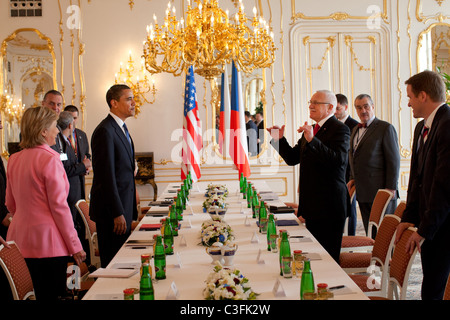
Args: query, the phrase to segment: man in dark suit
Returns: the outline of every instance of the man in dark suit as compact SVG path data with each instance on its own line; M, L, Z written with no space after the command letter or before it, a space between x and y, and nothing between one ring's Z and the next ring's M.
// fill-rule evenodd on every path
M72 214L75 228L85 251L89 253L88 243L85 237L85 225L75 205L82 197L82 188L81 181L79 177L84 175L91 168L91 164L90 160L86 158L81 162L78 161L69 139L74 126L74 119L70 112L64 111L59 114L59 117L57 123L60 129L59 138L61 146L61 152L62 158L61 158L70 186L67 201Z
M0 237L6 238L7 231L12 219L12 215L9 212L5 204L6 186L7 185L6 180L6 173L2 158L0 155ZM4 129L3 128L1 118L0 121L0 130Z
M256 123L255 121L255 123L257 127L257 144L258 142L257 154L259 154L260 153L265 140L264 141L265 136L264 123L263 112L260 111L255 114Z
M56 112L57 115L59 115L62 109L63 103L63 96L59 91L55 90L50 90L45 94L42 102L42 106L51 109ZM50 147L52 148L52 149L61 154L62 153L61 148L61 144L60 139L56 139L56 144Z
M124 121L135 114L135 103L133 92L127 85L114 85L108 91L106 96L110 111L109 115L99 124L92 135L91 144L94 176L91 194L90 213L92 220L96 222L99 244L99 250L102 267L106 267L124 243L130 234L132 221L137 219L136 190L134 177L135 165L135 156L134 145Z
M253 120L249 111L245 111L245 115L246 127L247 136L248 148L249 156L256 156L257 154L257 127Z
M86 159L91 159L89 144L86 133L82 130L77 128L77 123L79 115L79 111L77 107L73 105L69 105L64 108L64 111L70 112L74 119L73 124L73 130L70 136L69 135L69 140L79 163ZM86 199L85 188L85 175L89 174L89 169L86 173L79 176L81 184L81 199Z
M379 189L387 189L392 192L394 196L388 206L385 213L390 214L395 212L398 195L398 184L400 164L400 158L397 134L395 128L390 124L375 117L373 100L366 94L362 94L356 97L354 105L361 122L361 124L354 128L351 133L349 159L351 170L350 179L354 179L356 190L356 197L360 210L366 234L368 233L368 224L373 201ZM375 238L376 232L371 234Z
M406 208L403 214L402 221L397 229L396 242L400 239L401 234L407 227L416 227L417 231L410 237L409 248L412 252L417 245L421 256L423 276L422 289L422 300L429 300L433 299L442 300L450 270L450 167L450 109L446 102L446 87L440 75L431 71L424 71L413 76L405 82L407 86L408 104L412 109L414 118L423 118L415 128ZM422 240L425 240L420 248L419 244Z
M306 227L332 257L338 263L342 240L343 229L348 206L348 193L345 178L345 174L347 163L350 134L348 127L336 119L334 115L337 102L335 94L326 90L317 91L312 97L309 106L310 116L317 124L313 127L307 123L299 128L298 132L303 134L296 146L291 147L284 135L284 125L280 128L276 126L267 129L273 139L271 143L288 165L300 165L299 200L298 215L305 219Z
M337 101L337 105L335 115L338 120L342 122L348 126L351 133L355 126L357 126L359 122L351 117L349 113L348 99L345 95L341 94L336 94ZM348 211L348 235L352 236L356 234L357 217L356 202L357 201L353 201ZM350 180L350 164L348 161L346 172L346 182L348 183Z

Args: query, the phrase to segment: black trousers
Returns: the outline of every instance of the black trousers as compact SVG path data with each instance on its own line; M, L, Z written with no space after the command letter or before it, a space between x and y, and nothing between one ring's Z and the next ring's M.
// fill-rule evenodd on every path
M345 220L336 220L330 221L314 220L306 219L305 221L306 227L327 252L328 252L335 261L339 264L339 260L342 243L343 230L345 224Z
M446 220L432 240L425 240L422 245L421 250L421 256L423 277L422 288L422 300L442 300L450 271L450 218L447 218Z
M37 301L46 300L56 300L60 297L65 296L66 291L67 269L68 257L41 258L25 258L26 263L30 272L34 288Z
M98 240L100 260L102 268L106 268L111 261L120 249L131 234L131 230L129 227L127 232L123 235L118 235L114 233L114 225L113 221L109 222L97 222L96 225Z

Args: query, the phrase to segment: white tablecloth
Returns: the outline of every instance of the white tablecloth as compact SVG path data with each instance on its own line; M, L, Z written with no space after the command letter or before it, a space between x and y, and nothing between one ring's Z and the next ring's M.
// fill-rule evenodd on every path
M226 182L229 190L228 202L230 207L225 217L226 222L232 227L239 248L236 254L233 267L241 271L249 280L254 291L261 295L257 298L264 300L278 299L299 300L300 278L286 279L280 276L279 259L279 254L267 251L266 235L259 233L256 224L256 220L251 218L251 211L246 208L246 203L237 191L239 182ZM173 294L177 291L179 300L202 300L206 277L213 269L212 260L200 243L200 229L203 222L209 219L209 215L202 212L202 204L205 199L204 193L208 183L204 182L195 184L191 194L190 203L185 211L179 236L175 238L175 254L167 257L167 279L154 281L155 299L171 299L175 298ZM288 230L290 236L304 236L304 238L291 239L291 250L301 250L310 254L311 266L314 276L315 283L327 283L330 287L344 285L345 289L335 291L334 300L367 300L366 296L321 246L301 223L299 226L278 227L277 230L282 229ZM139 272L128 278L98 278L90 290L86 294L83 300L100 300L123 299L123 290L127 288L139 288ZM146 253L152 253L152 246L141 249L136 249L128 245L124 245L107 268L134 266L140 266L140 255ZM153 235L160 231L139 231L139 226L131 235L129 239L152 239ZM146 217L142 220L141 224L158 223L161 217ZM297 220L293 214L277 214L277 220ZM168 186L160 198L173 197L169 190L176 188L176 184ZM256 183L257 191L270 191L265 183ZM274 288L278 288L278 292L274 293ZM140 299L136 294L135 299Z

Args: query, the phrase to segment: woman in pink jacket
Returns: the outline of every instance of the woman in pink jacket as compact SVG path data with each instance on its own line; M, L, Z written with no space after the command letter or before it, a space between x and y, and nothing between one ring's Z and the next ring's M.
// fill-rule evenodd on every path
M6 205L13 217L7 236L7 241L15 241L26 261L32 278L35 291L36 299L55 299L65 293L67 275L66 270L69 256L73 256L77 264L81 263L86 257L74 226L71 213L66 200L69 189L69 183L59 154L50 148L55 142L59 131L56 125L57 117L55 112L45 107L27 109L23 116L21 124L21 134L22 140L20 144L23 150L12 155L8 161L7 176Z

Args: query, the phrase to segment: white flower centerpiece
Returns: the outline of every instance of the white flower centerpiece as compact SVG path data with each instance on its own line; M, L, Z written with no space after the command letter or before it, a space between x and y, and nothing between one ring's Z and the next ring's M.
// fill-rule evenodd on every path
M225 197L227 197L228 193L228 190L226 186L222 184L214 184L210 183L207 188L206 195L206 196L217 195Z
M255 300L259 294L255 293L252 289L248 280L239 270L235 269L224 268L219 262L217 262L213 272L209 274L206 283L206 287L203 292L205 300Z
M201 244L208 247L217 242L224 244L228 241L234 240L233 232L230 226L225 222L219 219L212 219L206 221L202 224L201 231Z

